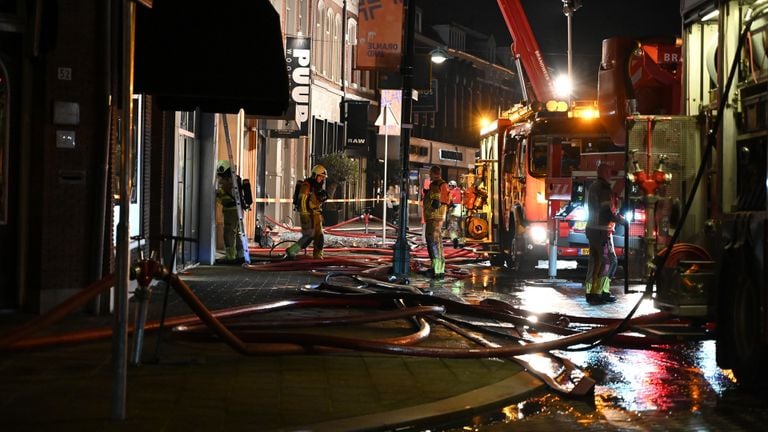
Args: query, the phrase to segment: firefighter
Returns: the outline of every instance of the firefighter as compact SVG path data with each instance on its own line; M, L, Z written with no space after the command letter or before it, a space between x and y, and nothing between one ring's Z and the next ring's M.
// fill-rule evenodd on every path
M301 231L302 235L298 241L286 250L287 257L292 259L303 249L313 242L313 257L316 259L323 259L323 249L324 243L322 209L322 205L327 199L327 194L324 187L327 176L327 171L324 166L319 164L313 167L311 177L304 180L299 186L297 201L297 209L300 215Z
M612 171L609 165L602 163L597 168L597 178L589 188L587 193L588 219L586 229L586 235L589 242L589 257L587 274L585 283L586 299L588 303L593 305L616 302L616 298L610 292L610 280L617 267L618 262L614 248L613 235L615 223L626 223L624 218L616 212L611 185L609 181Z
M448 207L447 225L450 239L452 240L453 246L454 248L458 248L464 244L462 192L455 180L451 180L448 184L450 200Z
M243 244L241 238L238 210L234 194L231 168L228 160L220 160L217 165L217 182L216 199L222 205L223 225L223 237L225 248L225 255L223 259L215 260L219 264L240 264L244 263L244 255Z
M427 249L432 262L432 268L430 272L434 279L443 279L445 271L445 260L443 254L443 250L441 229L446 213L446 209L450 201L450 194L448 185L441 177L441 170L439 166L432 166L430 170L430 179L429 188L425 190L423 206L423 216L425 223L425 233Z

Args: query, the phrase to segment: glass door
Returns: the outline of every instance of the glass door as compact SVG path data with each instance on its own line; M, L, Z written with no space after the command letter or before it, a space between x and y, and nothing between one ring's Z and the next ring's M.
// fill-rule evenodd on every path
M199 141L194 132L194 122L182 116L179 130L177 159L175 236L186 239L176 241L176 269L181 270L195 264L199 261L198 250L199 220L199 164L200 156ZM193 117L195 113L183 113L187 116Z

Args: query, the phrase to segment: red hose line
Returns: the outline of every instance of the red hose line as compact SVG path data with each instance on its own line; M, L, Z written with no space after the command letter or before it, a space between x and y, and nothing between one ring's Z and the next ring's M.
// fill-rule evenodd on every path
M325 228L327 230L341 227L357 221L363 220L363 216L357 216L355 217L347 220Z
M538 377L543 381L551 388L563 394L583 396L590 392L594 387L595 381L583 373L576 383L573 379L574 375L573 372L578 369L573 363L566 359L562 358L550 353L546 353L546 357L553 361L557 362L561 367L560 371L552 371L552 374L542 372L534 368L527 362L517 357L512 357L511 360L516 362L529 372ZM434 321L473 342L486 347L495 347L497 344L475 333L444 319L438 318L430 318Z
M224 341L228 345L236 351L245 355L264 355L267 353L275 353L274 347L269 347L249 346L235 334L230 331L223 323L210 313L186 284L174 274L170 274L168 282L187 303L200 318L205 323L210 327L212 331ZM416 335L422 335L429 329L423 329ZM382 342L383 344L391 346L400 346L396 344ZM258 335L257 339L261 339L263 335ZM304 352L302 351L291 351L294 352ZM306 345L300 343L297 345Z
M494 348L454 348L415 346L404 346L343 337L294 333L263 333L253 336L252 341L262 343L291 343L296 344L340 348L371 352L422 357L451 358L481 358L504 357L543 352L560 349L575 345L585 344L600 339L615 330L616 326L609 326L549 341L524 345L501 346Z
M346 349L317 346L311 346L286 343L277 343L273 344L265 343L260 343L251 348L254 354L263 355L285 355L308 354L329 354L350 351ZM424 319L419 318L419 328L415 333L401 337L379 339L380 342L402 345L409 345L427 339L432 329ZM220 340L211 334L205 335L181 335L184 337L196 337L208 342L220 342ZM247 341L251 336L247 333L237 333L238 336Z
M265 313L293 307L337 306L342 307L356 306L367 307L379 307L392 304L388 301L380 299L348 299L338 298L329 303L326 299L303 298L296 300L286 300L263 304L223 309L211 312L214 316L220 319L234 318L255 313ZM0 351L18 351L46 347L94 341L107 338L112 335L112 327L104 327L61 334L36 337L17 341L8 346L0 347ZM200 318L193 314L176 317L167 318L164 324L170 327L180 325L186 325L200 323ZM159 320L147 322L145 326L145 331L153 331L159 329ZM133 332L133 325L129 324L128 332Z
M419 327L416 332L404 336L378 339L374 339L375 342L394 345L403 346L413 345L426 339L431 334L431 326L422 318L418 318L419 323ZM257 342L260 338L261 332L244 332L242 333L237 333L239 337L248 342Z
M566 318L569 322L574 323L608 325L621 322L624 318L609 318L576 316L564 314L550 313L534 313L521 308L516 307L500 300L488 298L480 301L478 307L486 307L496 311L506 311L514 314L518 316L537 316L541 321L553 323L557 322L562 318ZM633 324L639 324L656 323L663 322L673 317L668 312L658 312L633 318Z
M479 349L467 349L406 346L349 338L319 335L286 333L263 333L252 335L254 342L307 345L359 350L382 353L429 357L452 358L480 358L510 356L561 349L569 346L591 342L609 334L617 328L618 324L591 330L579 334L571 335L555 340L522 346L518 345ZM169 283L205 323L228 345L238 352L248 355L261 355L264 353L256 347L249 347L208 311L191 290L176 274L170 274Z
M324 326L334 326L356 324L361 324L405 318L412 316L419 316L429 314L444 314L445 308L441 306L417 306L415 307L405 308L375 313L369 313L362 315L337 316L318 318L309 318L303 317L295 319L253 321L245 323L232 324L228 326L231 330L243 330L274 328L290 328ZM186 327L185 331L198 331L206 326L199 324Z
M266 335L262 334L253 336L260 342L268 342L269 346L248 347L221 322L218 317L204 306L184 282L179 279L177 275L172 275L168 278L170 284L193 310L199 318L189 318L194 321L201 320L210 326L214 332L236 351L250 355L262 355L266 353L278 352L283 353L286 346L293 346L291 352L306 352L306 348L297 349L295 345L320 345L346 349L361 349L374 352L399 353L396 344L374 342L347 338L325 337L298 334ZM559 348L547 348L551 345L558 347L571 345L601 338L613 330L617 324L612 324L606 328L596 329L578 334L571 334L559 340L546 342L535 348L529 347L522 351L517 348L501 347L497 350L479 354L472 350L468 351L438 348L414 347L406 355L463 358L473 358L485 356L504 356ZM94 295L112 284L102 285L111 280L110 276L91 286L53 310L54 314L48 315L23 326L12 333L4 337L3 341L16 340L40 328L40 324L54 322L86 300L80 300L81 295ZM111 329L96 329L63 336L52 336L36 339L49 344L74 341L79 338L101 337L111 334ZM375 299L380 302L383 297L375 297L339 298L339 302L347 304L354 301ZM515 322L526 321L522 318L497 312L489 314ZM458 303L452 308L479 313L479 309ZM31 340L24 343L16 343L12 348L29 347ZM550 331L564 331L558 327L548 326ZM289 302L279 302L287 307L296 305ZM437 301L437 297L419 296ZM169 321L169 325L176 325L177 320ZM325 304L328 298L318 301ZM445 304L450 301L438 300ZM284 337L291 340L278 340ZM251 311L259 309L257 305ZM4 349L8 345L0 345Z
M0 337L0 351L4 350L25 337L60 320L69 314L74 310L78 309L91 299L114 285L114 278L111 273L100 280L93 283L81 291L72 296L46 313L36 318L31 321L11 330L11 332Z
M411 345L422 341L428 337L431 332L431 328L427 322L419 316L427 314L442 313L442 311L434 309L427 309L409 308L410 310L407 315L400 314L400 316L392 315L393 317L402 318L409 315L410 316L419 317L418 320L419 325L416 332L404 336L376 339L377 342L399 345ZM174 329L176 335L198 337L212 336L205 339L209 341L220 342L220 340L209 333L203 333L202 330L209 327L199 325L194 328ZM248 342L255 337L258 338L259 332L236 326L230 326L236 336L244 341ZM294 322L304 327L312 326L308 322ZM292 347L287 354L296 352ZM369 320L365 322L381 321L383 319L375 320ZM256 348L261 353L261 347Z
M687 243L676 243L673 247L669 257L665 263L665 267L676 267L680 261L684 260L705 261L711 261L712 259L708 252L698 245ZM657 256L663 256L668 249L665 247L657 253Z

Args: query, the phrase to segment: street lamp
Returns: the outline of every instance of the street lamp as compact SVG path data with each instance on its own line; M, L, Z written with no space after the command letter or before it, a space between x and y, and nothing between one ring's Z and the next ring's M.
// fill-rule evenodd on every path
M569 100L573 92L573 85L570 72L566 75L561 75L555 78L554 85L555 95L560 98L568 98Z
M452 58L446 51L439 47L430 51L430 59L433 63L437 64L441 64L448 60Z
M568 50L567 54L568 72L568 76L571 81L573 76L572 63L572 14L581 7L581 0L562 0L563 6L563 12L567 18L567 40ZM570 104L572 95L569 92L568 99Z
M403 30L404 36L403 55L401 65L402 87L402 108L400 125L401 129L401 143L402 173L400 188L400 211L398 236L393 250L393 274L399 276L407 276L410 269L410 251L406 236L409 217L408 200L409 162L409 152L411 128L412 102L412 89L414 70L415 26L416 0L404 0L405 17Z

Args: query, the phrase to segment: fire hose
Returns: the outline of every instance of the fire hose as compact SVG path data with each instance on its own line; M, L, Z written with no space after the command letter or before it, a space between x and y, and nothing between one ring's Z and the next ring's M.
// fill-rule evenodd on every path
M141 289L147 289L154 278L166 281L194 312L194 316L179 317L168 322L177 326L176 334L200 335L201 321L216 337L241 354L254 355L294 354L335 350L355 350L379 353L442 358L477 358L510 357L562 349L595 342L624 329L620 321L607 322L605 326L584 331L578 331L547 322L532 323L526 316L516 315L513 308L500 302L475 305L423 294L408 285L393 284L359 276L352 279L358 285L350 290L355 294L338 294L346 288L323 283L313 292L320 296L213 312L205 306L186 283L157 263L140 262L133 269ZM519 337L511 344L490 343L483 347L462 348L413 345L429 335L429 327L424 317L454 330L458 324L449 320L451 314L473 316L515 324L563 336L554 340L536 341ZM111 329L98 329L34 340L21 340L46 325L50 325L113 284L109 277L89 287L54 310L0 338L0 350L18 349L49 344L91 340L111 334ZM312 325L348 324L406 318L419 323L416 332L405 336L375 340L328 335L266 331L254 331L277 326L282 328ZM400 305L400 310L380 312L375 314L327 318L322 320L294 322L283 320L272 324L226 325L223 319L283 309L307 306L318 307L337 306L365 308ZM553 378L548 384L570 390L592 385L567 382ZM147 323L136 331L143 331L154 328L155 323ZM556 323L563 320L555 320L554 314L550 319ZM476 343L482 339L474 338Z

